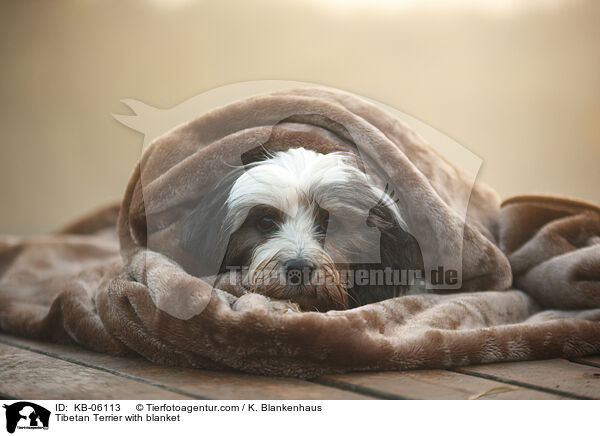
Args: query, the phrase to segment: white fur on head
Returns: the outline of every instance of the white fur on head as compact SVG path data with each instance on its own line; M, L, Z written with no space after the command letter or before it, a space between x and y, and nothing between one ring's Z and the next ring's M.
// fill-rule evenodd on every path
M271 154L270 158L249 165L249 169L240 176L233 185L225 205L237 217L232 224L234 228L239 226L251 208L258 205L269 205L295 217L299 213L298 208L303 198L309 198L325 210L333 206L330 196L326 195L328 188L359 181L369 186L366 174L359 170L354 163L355 155L339 152L324 154L302 148L297 148ZM397 206L389 195L379 187L371 186L372 191L393 213L394 217L404 229L406 226Z
M272 154L269 159L252 164L247 171L240 176L234 184L227 200L229 210L242 214L255 205L269 205L287 213L288 215L295 216L302 197L306 198L311 194L318 194L318 187L347 183L352 176L365 177L362 173L350 164L348 155L341 153L322 154L302 148L297 148ZM312 200L319 202L319 197Z

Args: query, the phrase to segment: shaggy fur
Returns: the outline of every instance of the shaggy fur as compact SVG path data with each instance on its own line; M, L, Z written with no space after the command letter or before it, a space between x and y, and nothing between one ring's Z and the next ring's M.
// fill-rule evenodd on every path
M311 377L330 372L441 367L487 362L578 356L600 352L600 211L597 206L558 198L523 197L507 201L502 207L496 193L481 184L472 188L467 177L431 149L416 134L385 111L350 94L322 88L303 88L253 97L212 111L158 138L145 152L131 177L121 204L98 211L54 234L31 238L7 237L0 238L0 331L49 341L74 342L95 350L116 354L136 353L156 362L208 368L233 368L257 374ZM323 312L289 312L286 302L243 291L213 277L193 276L194 256L179 245L183 227L199 202L231 168L253 162L263 149L273 152L301 146L321 153L354 152L393 181L401 215L421 248L424 265L457 261L462 263L462 288L451 293L401 296L348 310ZM461 208L468 202L467 221L461 220ZM222 261L224 252L214 252L215 263Z
M401 272L414 271L422 275L423 263L418 244L409 233L393 198L394 193L383 190L372 184L355 161L356 155L341 152L324 154L301 148L271 153L263 159L235 169L201 200L184 223L180 246L194 255L193 274L201 277L217 273L221 276L232 270L239 270L242 280L239 286L249 292L257 292L273 298L296 302L304 310L345 309L405 294L411 287L400 280ZM373 283L356 282L355 277L362 271L382 274L388 269L388 282L373 276ZM215 251L225 253L217 271ZM392 272L398 276L396 281L392 281ZM371 261L360 263L361 258Z

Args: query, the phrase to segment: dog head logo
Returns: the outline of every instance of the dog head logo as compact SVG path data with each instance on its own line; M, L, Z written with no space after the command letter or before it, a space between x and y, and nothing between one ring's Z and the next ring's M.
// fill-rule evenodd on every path
M16 429L48 429L51 412L45 408L34 403L22 401L8 405L4 404L6 419L6 429L10 434L14 433Z

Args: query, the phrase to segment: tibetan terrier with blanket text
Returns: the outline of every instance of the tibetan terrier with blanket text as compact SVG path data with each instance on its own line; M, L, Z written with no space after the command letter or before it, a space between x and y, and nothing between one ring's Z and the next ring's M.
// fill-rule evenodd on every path
M246 292L257 292L272 298L292 301L304 310L326 311L332 309L344 309L406 294L421 286L415 280L424 267L418 243L409 233L392 190L386 185L382 188L371 182L355 154L344 152L320 153L304 148L293 148L286 151L265 152L261 159L233 170L208 194L204 196L184 223L180 244L197 262L193 273L198 276L219 274L239 278L238 288Z

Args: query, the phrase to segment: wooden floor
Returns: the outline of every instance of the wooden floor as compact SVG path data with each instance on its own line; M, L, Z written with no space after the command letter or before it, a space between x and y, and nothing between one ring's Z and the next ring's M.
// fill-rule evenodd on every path
M163 367L141 359L112 357L73 347L41 343L0 334L0 398L9 399L600 399L600 355L573 360L555 359L542 361L493 364L457 368L450 370L423 370L396 372L360 373L326 376L310 381L285 378L255 376L237 373Z

